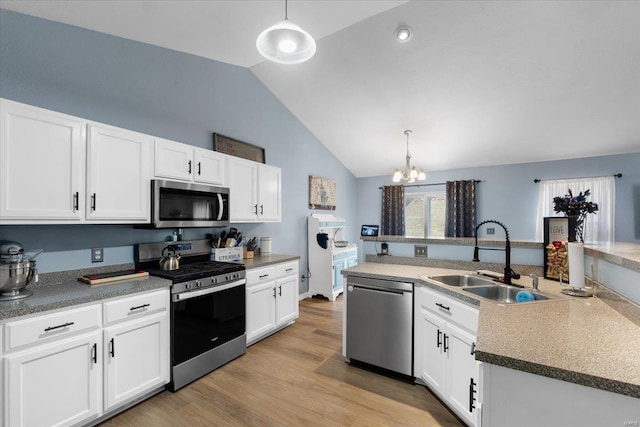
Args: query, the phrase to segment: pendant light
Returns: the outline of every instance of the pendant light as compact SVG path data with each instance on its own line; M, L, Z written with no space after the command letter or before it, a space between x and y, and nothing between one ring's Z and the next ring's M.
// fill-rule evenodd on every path
M405 130L404 133L407 139L407 145L406 162L405 169L402 171L396 169L394 173L392 178L393 182L398 182L405 181L411 183L417 180L422 181L426 179L426 175L422 169L419 172L416 168L411 166L410 162L411 156L409 152L409 135L413 132L410 130Z
M262 32L258 37L256 41L256 46L260 54L267 59L274 62L284 64L297 64L308 60L316 53L316 44L313 38L308 33L292 22L288 20L288 7L287 0L285 0L285 19L276 23Z

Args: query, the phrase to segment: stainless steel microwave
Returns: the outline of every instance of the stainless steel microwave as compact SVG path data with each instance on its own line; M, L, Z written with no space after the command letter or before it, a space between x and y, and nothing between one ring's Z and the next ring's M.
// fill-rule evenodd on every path
M229 188L200 184L161 180L151 180L151 225L155 228L219 227L229 226L229 213L230 193Z

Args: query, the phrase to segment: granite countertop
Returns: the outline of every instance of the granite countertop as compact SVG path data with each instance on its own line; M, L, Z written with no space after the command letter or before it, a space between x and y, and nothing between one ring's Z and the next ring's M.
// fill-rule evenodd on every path
M591 245L585 245L585 255L589 255L598 258L602 259L629 269L640 272L640 245L633 243L618 242L613 244Z
M638 307L634 305L635 319L626 317L611 307L600 297L581 298L569 297L560 293L561 288L558 282L540 279L539 288L541 292L558 296L558 299L527 304L503 304L475 297L455 287L435 284L426 280L426 276L442 274L471 273L467 271L414 266L364 263L342 271L345 276L358 276L399 280L408 280L431 287L471 305L478 306L480 312L477 339L476 356L477 360L604 390L640 398L640 334ZM531 279L524 278L513 282L531 289Z
M21 316L95 302L101 302L106 299L159 289L168 288L172 283L168 280L150 276L149 277L97 285L88 285L80 282L75 279L66 279L60 282L52 282L28 286L34 292L31 296L17 300L0 302L0 321Z
M258 268L289 261L299 260L300 256L295 255L274 254L270 255L258 255L253 258L249 259L244 259L237 263L243 263L246 269L253 269Z

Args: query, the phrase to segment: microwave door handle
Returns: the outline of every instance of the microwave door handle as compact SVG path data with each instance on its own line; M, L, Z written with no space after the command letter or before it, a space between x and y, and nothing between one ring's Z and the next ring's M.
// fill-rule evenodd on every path
M217 195L219 206L218 215L217 220L219 221L222 219L224 211L224 205L222 195L219 193L217 193Z

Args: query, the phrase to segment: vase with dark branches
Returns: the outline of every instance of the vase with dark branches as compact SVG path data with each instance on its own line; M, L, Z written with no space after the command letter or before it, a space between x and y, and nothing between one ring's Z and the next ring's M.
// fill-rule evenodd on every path
M595 214L598 209L598 204L587 200L591 193L589 189L574 196L570 188L565 196L557 196L553 198L554 208L554 212L563 214L568 217L576 217L575 235L578 242L584 242L584 227L586 218L588 214L593 213Z

